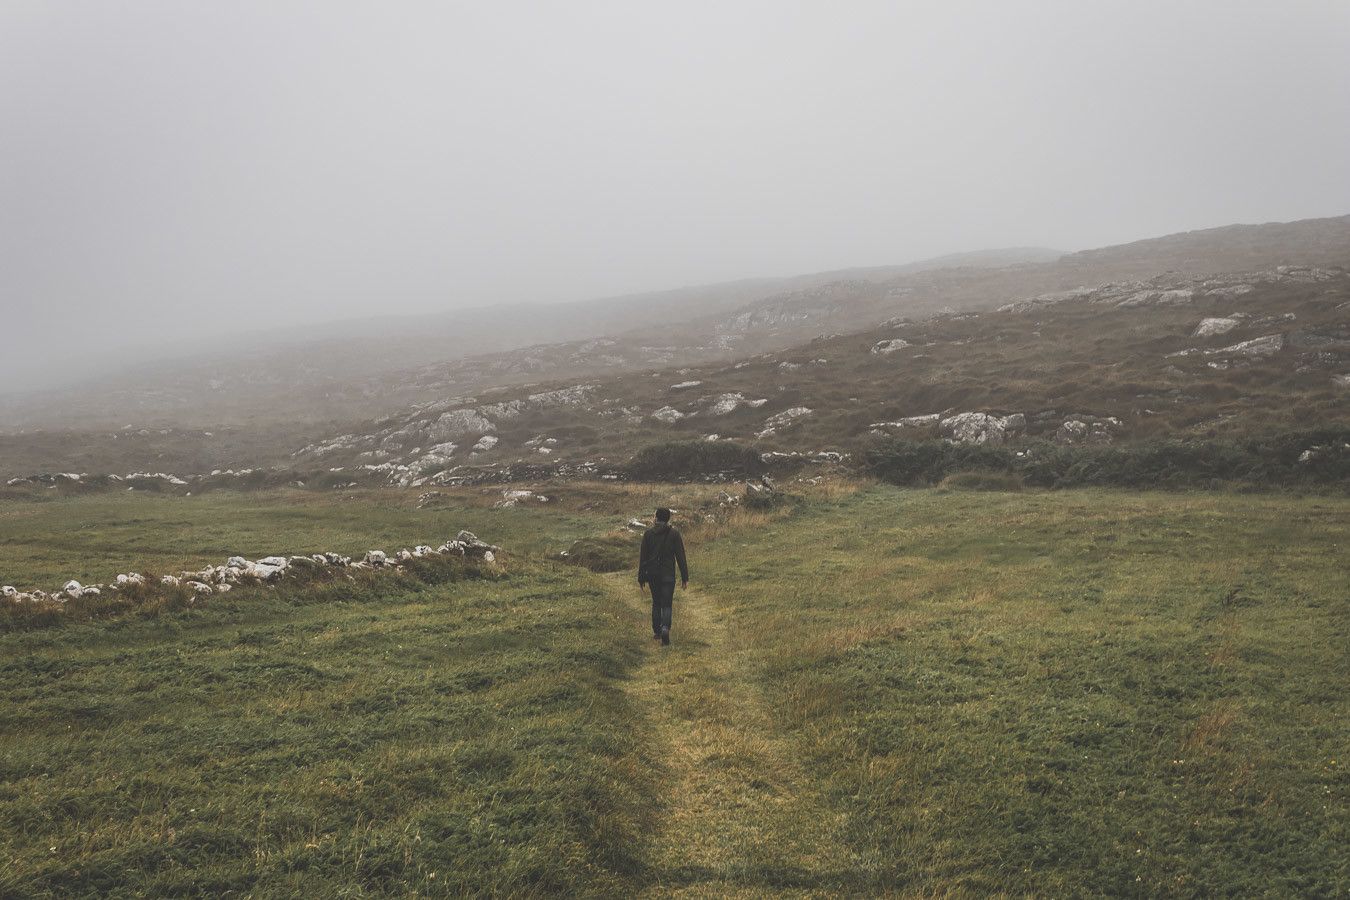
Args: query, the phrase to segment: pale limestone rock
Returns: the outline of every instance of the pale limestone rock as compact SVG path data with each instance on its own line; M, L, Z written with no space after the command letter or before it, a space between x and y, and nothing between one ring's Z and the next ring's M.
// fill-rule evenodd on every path
M1239 319L1228 317L1209 317L1202 319L1192 336L1201 338L1224 334L1234 329L1241 323Z

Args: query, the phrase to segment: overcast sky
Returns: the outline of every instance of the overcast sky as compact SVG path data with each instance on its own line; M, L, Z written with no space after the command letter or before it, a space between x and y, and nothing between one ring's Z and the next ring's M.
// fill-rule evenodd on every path
M959 250L1022 244L1080 249L1192 228L1350 213L1350 4L1343 1L1059 2L539 2L80 2L0 0L0 389L32 386L75 366L80 357L150 340L217 348L229 336L264 326L519 301L557 301L745 277L904 261Z

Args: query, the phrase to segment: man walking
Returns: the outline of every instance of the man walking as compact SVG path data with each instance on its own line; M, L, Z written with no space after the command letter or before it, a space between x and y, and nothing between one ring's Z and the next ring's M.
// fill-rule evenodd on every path
M688 570L682 537L679 530L670 525L671 510L659 507L655 513L656 523L644 533L641 547L638 574L639 587L650 584L652 599L652 625L655 638L659 638L664 646L669 644L677 563L682 588L687 588Z

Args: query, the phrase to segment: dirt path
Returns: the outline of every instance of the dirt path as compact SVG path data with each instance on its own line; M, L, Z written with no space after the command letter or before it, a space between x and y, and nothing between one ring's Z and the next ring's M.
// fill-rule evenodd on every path
M857 862L836 837L842 821L819 797L786 738L776 730L754 686L740 666L740 652L715 597L695 590L676 592L671 646L665 647L647 637L649 654L626 688L648 713L657 730L657 752L663 755L664 769L654 787L662 812L647 853L653 875L648 895L727 896L773 893L808 895L834 893L856 885ZM651 600L627 580L615 576L609 584L647 617Z

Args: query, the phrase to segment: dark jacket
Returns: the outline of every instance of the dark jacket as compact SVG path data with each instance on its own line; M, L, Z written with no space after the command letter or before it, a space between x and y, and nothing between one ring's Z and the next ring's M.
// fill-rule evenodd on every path
M639 585L660 579L674 580L677 563L682 581L688 581L688 570L682 536L678 530L667 523L659 522L644 533L641 547L638 574Z

